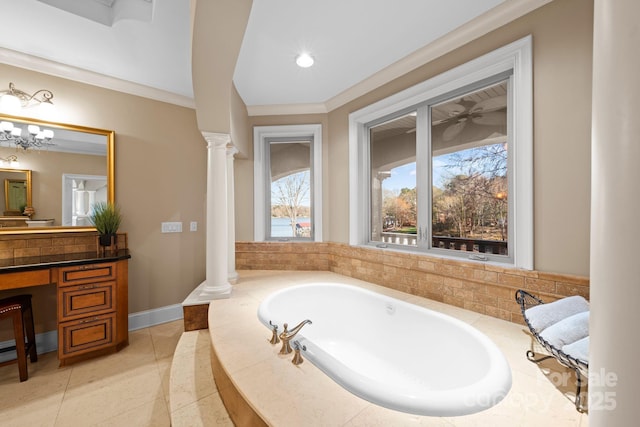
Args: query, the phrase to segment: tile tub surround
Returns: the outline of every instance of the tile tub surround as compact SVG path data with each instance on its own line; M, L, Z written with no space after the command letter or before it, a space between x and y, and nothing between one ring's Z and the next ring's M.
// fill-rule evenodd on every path
M585 277L516 269L487 263L447 259L395 250L364 247L335 243L297 242L293 243L271 242L236 242L236 270L297 270L328 271L363 280L414 295L449 304L501 319L523 324L521 312L514 298L516 289L524 289L540 297L547 303L566 296L580 295L589 300L589 279Z
M575 379L568 370L552 361L540 367L528 361L524 353L534 345L530 336L522 326L460 308L408 294L330 272L240 271L240 278L229 299L211 301L209 313L209 324L213 358L218 360L229 381L216 381L220 394L231 413L237 407L238 401L229 402L227 396L230 388L235 388L238 395L260 414L267 425L280 426L368 426L381 425L470 426L529 426L550 425L559 426L588 426L588 415L576 412L572 401ZM377 406L353 395L337 384L308 361L296 366L291 363L292 355L278 356L279 346L269 345L270 332L257 320L257 309L261 301L269 294L284 287L320 281L326 282L340 282L363 287L453 316L469 323L489 336L505 354L511 366L513 377L512 389L503 401L486 411L462 417L431 417L410 415ZM560 384L559 378L569 378L566 385Z

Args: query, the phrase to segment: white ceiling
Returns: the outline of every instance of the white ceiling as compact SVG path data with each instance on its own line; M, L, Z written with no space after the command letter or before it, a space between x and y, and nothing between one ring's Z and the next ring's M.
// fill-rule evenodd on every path
M324 103L385 68L498 5L514 5L515 1L493 0L254 0L245 36L235 71L234 80L239 93L248 106L291 104L318 104ZM190 34L190 0L152 0L152 13L150 18L140 11L150 4L147 0L0 0L0 10L4 20L0 28L0 61L7 57L7 51L21 53L160 90L192 101ZM95 15L95 11L74 14L65 10L87 2L116 11L105 17ZM315 58L316 64L307 70L297 67L294 60L297 53L307 49ZM532 3L530 10L551 0L519 0L519 3ZM61 68L53 66L51 73L61 75ZM112 25L100 23L102 19L112 20ZM0 81L0 91L6 83Z
M192 98L193 94L191 78L190 0L153 0L152 20L147 21L139 17L132 19L120 8L112 26L106 25L37 0L0 0L0 12L3 21L0 27L0 47L24 53L49 60ZM103 0L66 0L68 8L89 3L105 6ZM115 10L118 3L148 4L147 0L116 0L113 6ZM90 13L97 19L99 14L96 10L88 11L83 7L82 14L86 15ZM21 88L20 82L15 80L16 87Z

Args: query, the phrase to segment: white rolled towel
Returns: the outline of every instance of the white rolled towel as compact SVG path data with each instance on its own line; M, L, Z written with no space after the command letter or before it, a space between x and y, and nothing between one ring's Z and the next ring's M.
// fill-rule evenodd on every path
M557 349L561 349L565 346L573 343L589 335L589 312L587 311L572 315L548 327L540 333L540 338L541 337Z
M571 356L588 364L589 362L589 335L583 338L570 344L566 345L562 347L562 351L566 354Z
M581 296L570 296L550 303L538 305L525 310L525 315L529 321L534 330L539 333L548 327L568 317L578 313L584 312L589 310L589 303Z

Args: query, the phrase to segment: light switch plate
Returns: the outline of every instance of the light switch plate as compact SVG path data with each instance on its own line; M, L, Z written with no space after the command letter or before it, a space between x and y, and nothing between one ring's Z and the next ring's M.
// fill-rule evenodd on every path
M190 231L197 231L198 227L198 225L196 221L192 221L191 223L190 221Z
M161 225L161 232L164 233L177 233L182 232L182 222L163 222Z

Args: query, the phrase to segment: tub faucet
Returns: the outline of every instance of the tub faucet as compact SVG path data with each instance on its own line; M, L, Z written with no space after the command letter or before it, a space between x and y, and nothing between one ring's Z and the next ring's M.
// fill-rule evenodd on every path
M283 332L279 336L280 340L282 340L282 347L279 353L283 355L291 353L292 349L289 342L300 330L304 325L313 323L308 318L296 326L290 331L288 329L288 324L284 322L284 328Z
M273 324L270 320L269 323L272 328L272 336L269 342L274 345L280 342L277 331L279 329L278 328L277 324Z
M306 346L302 345L302 347L299 342L300 341L295 340L293 343L294 347L294 356L292 360L293 365L298 365L302 363L304 361L301 355L301 350L306 351Z

